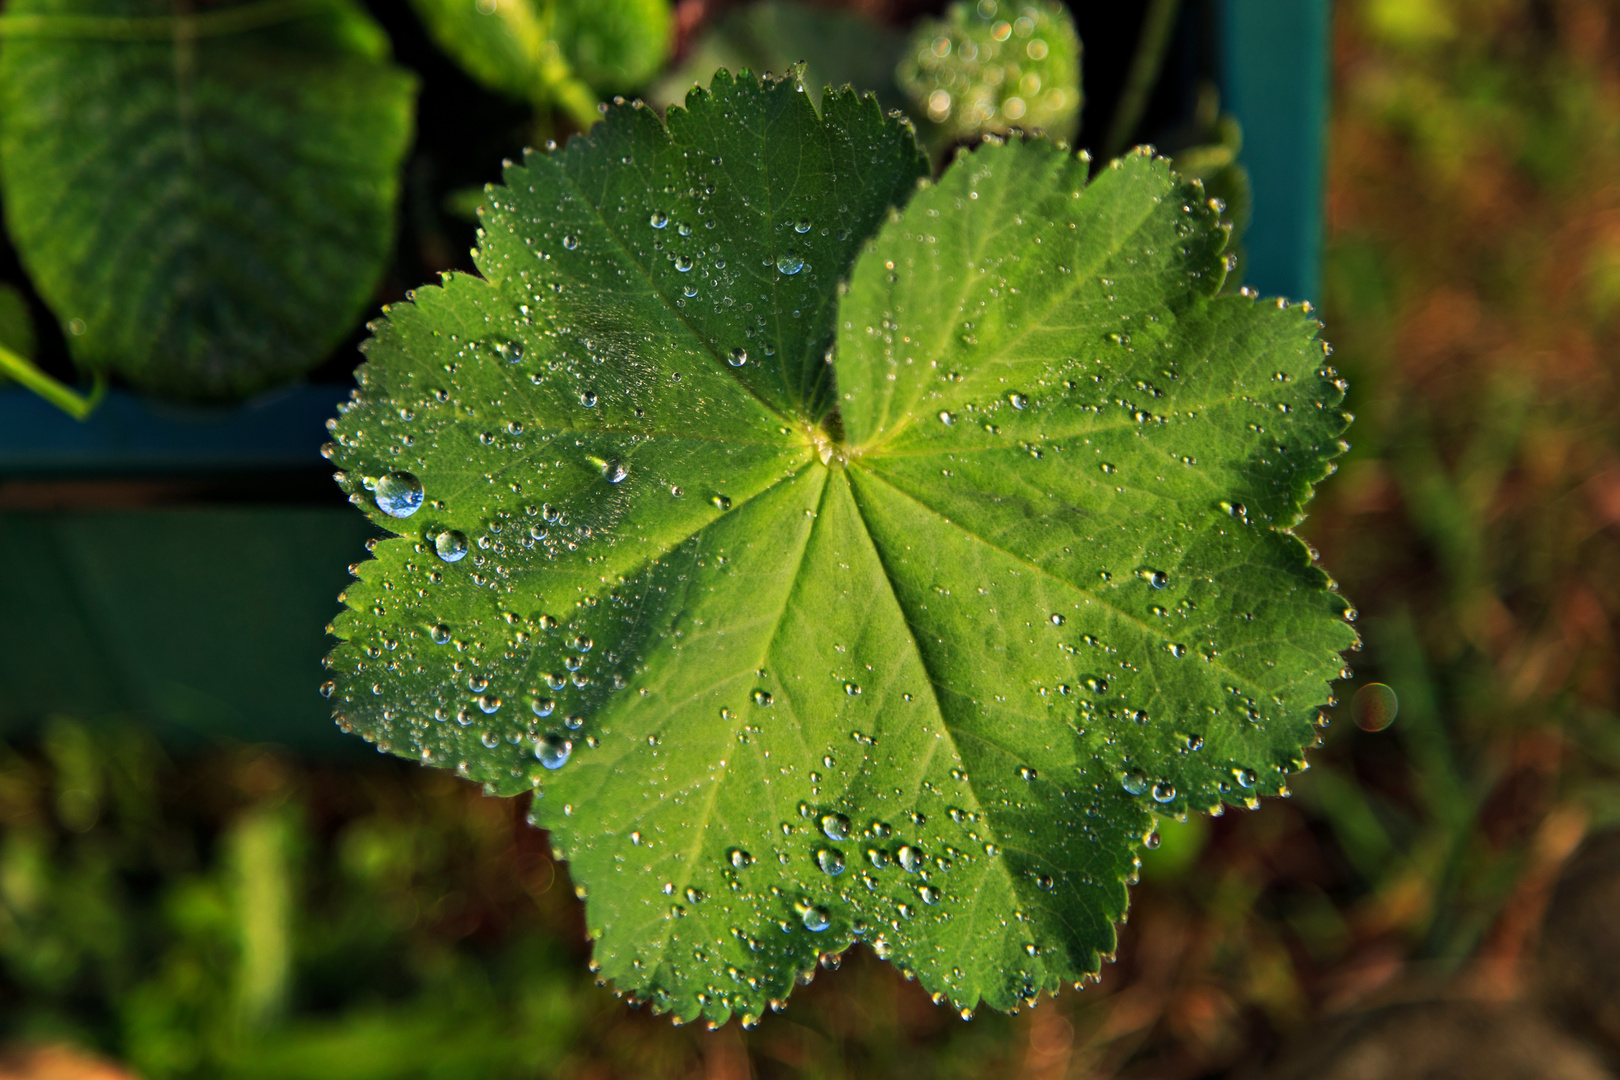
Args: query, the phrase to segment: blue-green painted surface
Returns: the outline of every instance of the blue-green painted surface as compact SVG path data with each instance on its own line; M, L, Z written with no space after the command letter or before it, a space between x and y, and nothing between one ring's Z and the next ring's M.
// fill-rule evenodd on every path
M88 419L79 422L20 386L0 388L0 475L43 474L119 475L320 468L319 448L327 439L324 425L350 391L340 386L305 386L273 391L241 405L202 406L165 403L123 391L110 391Z
M1330 0L1222 0L1223 103L1241 122L1244 140L1242 157L1250 173L1253 196L1253 216L1245 240L1248 257L1246 282L1266 294L1318 301L1321 267L1324 163L1328 113Z

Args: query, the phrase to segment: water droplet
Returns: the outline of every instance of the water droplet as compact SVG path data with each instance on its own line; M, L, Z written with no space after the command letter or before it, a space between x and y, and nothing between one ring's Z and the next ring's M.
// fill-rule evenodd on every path
M564 248L571 251L577 249L579 241L577 237L571 234L564 236L562 243Z
M1239 785L1246 789L1253 788L1257 782L1258 777L1254 770L1246 768L1238 768L1234 770L1234 775Z
M480 709L486 714L492 714L499 710L503 700L497 696L488 694L484 694L477 699L477 703Z
M1394 691L1387 685L1380 683L1370 683L1361 687L1354 696L1351 703L1352 714L1357 725L1367 732L1377 732L1387 729L1394 721L1398 713L1398 700Z
M1019 778L1027 782L1032 782L1038 778L1038 771L1033 768L1025 766L1021 766L1017 771Z
M770 707L773 703L773 698L770 693L761 689L756 689L752 695L752 699L757 706L764 707Z
M496 749L499 745L499 738L494 732L486 731L482 735L480 741L486 749Z
M795 232L802 234L807 233L811 227L811 222L807 219L800 218L794 225Z
M531 703L532 710L537 717L544 718L552 714L556 706L556 702L552 699L543 697L536 697Z
M853 697L861 695L862 691L860 686L852 682L845 682L844 688L847 695Z
M613 458L605 462L601 470L603 476L608 482L617 484L625 479L628 474L628 469L619 458Z
M691 257L684 255L677 257L674 261L674 265L677 271L684 273L692 270L694 263Z
M555 734L548 734L537 742L535 753L537 758L545 768L554 770L562 767L569 760L573 747L571 740Z
M717 494L711 498L710 503L723 512L730 509L731 505L731 500L726 496L722 494Z
M740 869L752 865L755 860L751 854L740 848L732 848L729 853L729 860L732 866Z
M869 860L874 868L881 870L887 868L890 862L890 858L888 854L885 850L878 848L869 848L866 853Z
M843 872L846 864L843 854L835 849L823 848L818 851L816 857L818 865L828 876L837 876Z
M816 906L806 907L802 914L803 925L809 930L816 932L825 931L831 925L830 914L826 909Z
M579 400L583 406L588 408L593 407L597 404L598 398L596 393L590 389L581 393Z
M918 894L925 904L933 905L938 903L941 898L941 892L936 888L929 885L923 885L918 890Z
M1009 403L1016 409L1022 410L1028 407L1030 401L1025 394L1015 392L1009 395Z
M650 223L653 228L658 229L663 229L669 224L669 218L668 214L660 210L653 213L650 218Z
M465 534L457 530L443 530L433 540L435 552L445 562L457 562L465 556L469 547L469 541Z
M924 866L925 854L919 849L910 845L903 845L896 851L896 857L903 869L911 873L916 873Z
M1057 626L1063 625L1065 621L1065 617L1058 613L1053 613L1050 617L1050 621L1052 625Z
M947 411L942 410L938 414L938 418L943 425L952 426L955 421L955 415Z
M850 819L842 814L830 813L822 816L820 820L820 824L825 835L830 839L837 841L845 840L849 835L851 827Z
M411 516L421 507L424 499L424 487L417 477L408 472L394 472L385 475L376 482L374 494L377 507L391 517L404 518Z
M1122 779L1122 785L1127 792L1132 795L1139 795L1145 793L1149 786L1147 779L1139 772L1125 773Z
M791 249L781 254L776 263L776 267L782 274L791 276L800 272L804 266L804 260Z
M1173 656L1177 658L1183 657L1187 651L1184 645L1177 643L1166 643L1166 649Z
M728 356L728 363L733 367L740 367L746 364L748 359L748 355L745 349L738 347L731 350Z
M435 625L430 628L429 633L430 639L436 644L447 644L451 639L451 629L446 625L441 623Z
M1158 803L1167 803L1175 798L1176 792L1175 786L1163 780L1154 784L1152 791L1152 798Z

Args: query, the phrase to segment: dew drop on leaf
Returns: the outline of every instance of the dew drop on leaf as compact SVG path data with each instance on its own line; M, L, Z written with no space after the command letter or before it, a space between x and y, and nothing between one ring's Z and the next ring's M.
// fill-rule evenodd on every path
M1149 784L1146 778L1139 772L1128 772L1122 778L1122 785L1127 792L1132 795L1141 795L1148 790Z
M562 767L569 760L573 747L572 741L556 734L547 734L539 740L534 754L545 768L554 770Z
M903 845L896 851L896 857L903 869L910 873L917 873L922 867L924 860L924 855L921 850L911 845Z
M824 908L817 906L812 906L805 909L802 915L802 921L806 929L816 932L826 931L831 925L830 913Z
M804 260L791 249L783 254L777 259L776 267L782 274L790 276L798 274L804 268Z
M385 474L376 483L374 493L376 504L380 510L394 518L406 518L417 512L424 500L424 487L415 475L402 471Z
M823 848L818 851L816 857L818 865L822 871L830 876L837 876L845 870L845 859L841 852L830 848Z
M601 471L604 478L610 483L616 484L623 481L628 476L628 468L617 458L613 458L604 463Z
M531 706L534 715L541 718L549 717L556 707L556 703L552 698L538 697L533 699Z
M848 817L839 813L831 813L821 816L820 823L822 830L828 838L837 841L845 840L850 833L851 823Z
M436 644L447 644L451 639L451 629L446 625L441 623L435 625L430 628L429 633L430 639Z
M745 349L738 347L732 349L728 356L728 363L733 367L740 367L746 364L748 359L748 355Z
M457 530L443 530L434 539L434 549L439 558L446 562L457 562L467 554L469 543L465 534Z

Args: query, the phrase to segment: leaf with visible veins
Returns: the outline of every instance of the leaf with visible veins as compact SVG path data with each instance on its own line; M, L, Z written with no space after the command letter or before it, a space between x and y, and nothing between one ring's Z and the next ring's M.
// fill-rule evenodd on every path
M827 93L819 117L796 83L721 76L667 118L628 105L560 152L530 155L493 196L475 276L454 276L391 311L370 342L358 397L337 424L334 458L351 498L390 531L347 594L331 664L339 720L387 748L511 792L535 790L533 814L571 863L603 977L681 1018L757 1017L823 955L863 939L957 1008L1008 1008L1096 971L1113 944L1137 850L1159 815L1218 809L1282 790L1354 638L1343 601L1289 528L1341 445L1341 395L1307 309L1218 295L1226 235L1200 189L1145 153L1120 160L1088 182L1086 162L1043 140L991 143L964 154L931 186L909 128L848 91Z

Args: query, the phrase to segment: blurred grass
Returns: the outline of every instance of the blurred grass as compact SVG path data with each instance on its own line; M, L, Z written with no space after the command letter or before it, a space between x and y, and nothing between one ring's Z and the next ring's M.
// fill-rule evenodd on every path
M0 753L0 1039L71 1042L110 1054L150 1080L172 1077L1126 1077L1189 1080L1249 1069L1319 1016L1446 982L1498 997L1520 992L1532 933L1556 867L1586 829L1620 823L1617 620L1620 594L1620 5L1598 0L1344 0L1338 5L1324 317L1359 418L1342 470L1325 485L1304 530L1360 609L1366 646L1342 695L1375 678L1401 694L1401 718L1384 734L1359 732L1340 708L1292 799L1206 822L1162 823L1114 963L1097 985L1012 1017L983 1014L966 1025L865 953L854 953L754 1031L681 1029L627 1008L591 981L578 902L518 804L485 798L449 776L395 762L329 770L256 748L176 763L131 726L54 719L37 745Z

